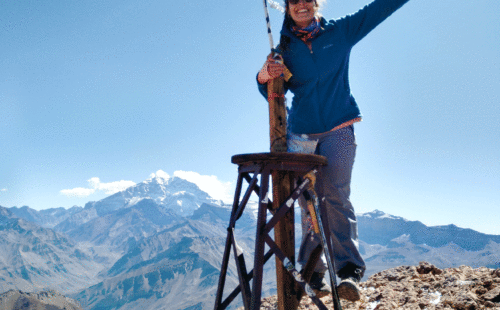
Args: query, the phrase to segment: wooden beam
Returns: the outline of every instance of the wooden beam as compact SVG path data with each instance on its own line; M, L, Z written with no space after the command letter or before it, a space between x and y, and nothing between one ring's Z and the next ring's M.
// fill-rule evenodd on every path
M287 130L286 107L283 83L283 77L279 77L268 82L268 94L270 125L270 147L271 153L283 153L287 152L287 142L286 138ZM276 257L276 272L277 282L278 310L295 310L298 306L297 293L293 277L285 268L280 260ZM293 208L278 222L274 229L275 242L280 249L290 260L295 265L294 215ZM278 171L272 171L273 205L273 209L278 209L279 207L291 193L294 186L294 173L289 171Z
M271 152L287 152L287 145L286 136L287 130L286 109L283 82L283 77L279 77L275 79L268 81L268 98L269 106L270 128L270 148Z

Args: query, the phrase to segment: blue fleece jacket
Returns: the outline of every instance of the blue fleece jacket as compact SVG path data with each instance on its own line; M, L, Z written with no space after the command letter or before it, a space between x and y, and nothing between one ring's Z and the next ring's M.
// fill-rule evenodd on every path
M284 24L281 34L289 38L288 47L281 51L284 63L294 76L285 84L285 89L290 91L294 94L288 120L289 130L296 134L326 132L343 123L352 120L361 116L358 106L350 91L348 73L350 52L353 46L390 15L409 0L375 0L355 13L336 20L327 21L321 17L321 29L318 35L311 41L312 51ZM258 84L260 92L267 98L267 84Z

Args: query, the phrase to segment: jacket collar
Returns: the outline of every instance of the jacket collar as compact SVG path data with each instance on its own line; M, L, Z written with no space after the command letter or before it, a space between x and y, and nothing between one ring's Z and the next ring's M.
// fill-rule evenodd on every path
M286 18L283 23L282 28L280 34L288 37L292 39L294 39L301 40L291 31L290 26L287 22ZM326 19L322 17L320 19L320 24L321 28L318 34L318 36L322 34L325 30L326 29L330 28L331 26L330 22L326 21Z

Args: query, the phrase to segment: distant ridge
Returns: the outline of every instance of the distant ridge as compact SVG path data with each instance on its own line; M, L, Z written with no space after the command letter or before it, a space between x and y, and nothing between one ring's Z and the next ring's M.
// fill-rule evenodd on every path
M37 211L25 206L21 208L0 208L0 287L6 291L12 289L34 292L45 289L53 289L77 300L86 310L133 309L149 310L202 309L213 307L214 298L231 209L220 201L213 199L194 184L182 179L154 175L145 181L99 201L86 203L85 207L59 208ZM429 227L418 221L413 221L375 210L367 213L358 214L359 244L360 251L367 264L366 277L402 265L416 266L421 261L427 261L439 268L447 268L465 265L475 268L500 268L500 236L486 234L453 225ZM251 201L238 221L234 233L249 265L253 259L257 203ZM263 296L270 296L276 293L274 264L265 264L263 288ZM237 286L237 270L231 262L226 283L233 288ZM300 245L300 209L296 208L296 246ZM231 309L238 306L239 298Z
M500 235L490 235L478 232L471 229L456 227L458 226L452 224L444 226L427 226L418 221L410 221L401 217L389 215L379 210L375 210L371 212L358 214L357 213L359 235L362 240L370 244L390 245L392 240L406 234L409 235L409 241L417 245L425 244L432 247L441 247L453 243L468 251L476 251L483 250L491 240L496 243L500 243Z
M17 290L10 290L0 295L0 309L5 310L83 310L83 309L76 300L66 297L54 291L44 291L36 293L30 293Z

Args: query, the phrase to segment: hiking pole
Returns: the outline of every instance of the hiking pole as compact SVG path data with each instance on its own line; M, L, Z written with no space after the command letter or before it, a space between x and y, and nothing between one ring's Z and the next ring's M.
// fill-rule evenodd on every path
M331 245L327 240L325 234L323 224L319 207L319 200L314 189L315 179L314 175L310 174L310 173L303 177L310 179L309 187L304 193L304 197L306 198L308 210L311 216L313 224L314 231L317 235L319 232L321 241L326 258L329 272L332 291L332 298L335 310L342 310L342 307L339 298L336 285L337 280L335 270L335 263L332 259L333 253L333 249Z
M266 20L268 35L271 49L272 53L274 49L274 42L273 40L271 28L269 15L267 5L267 0L263 0L264 2L264 8ZM285 13L285 9L277 3L272 0L268 0L271 7L276 9L283 13Z
M269 14L267 6L267 0L263 0L264 6L265 15L267 28L268 36L271 49L272 53L274 49L274 43L272 35L271 27L270 23Z
M292 75L286 67L283 75L272 80L269 80L267 84L267 88L270 118L270 144L271 152L287 152L287 147L286 136L287 132L286 115L286 108L283 83L283 80L288 81ZM274 49L274 42L272 34L268 9L267 0L263 0L267 29L272 58L277 62L282 63L281 55ZM270 6L284 12L284 9L272 0L269 0Z
M287 115L285 99L285 95L284 80L288 81L288 79L291 75L286 68L284 73L277 77L267 81L267 91L269 108L270 146L271 153L287 153ZM276 277L278 301L278 310L298 309L298 302L295 297L294 286L294 277L287 269L276 254ZM294 234L293 211L288 211L281 219L274 228L275 239L279 248L282 250L284 255L290 258L294 261L294 238L288 238ZM292 181L294 176L290 171L273 170L271 173L272 177L273 209L278 209L282 203L290 193ZM282 64L283 60L281 56L274 48L274 42L272 36L270 21L267 6L268 0L263 0L268 35L271 52L270 57L274 61ZM251 309L257 309L257 303L261 303L252 297ZM273 6L273 0L268 1ZM256 295L256 289L252 292ZM266 65L270 62L267 60Z

